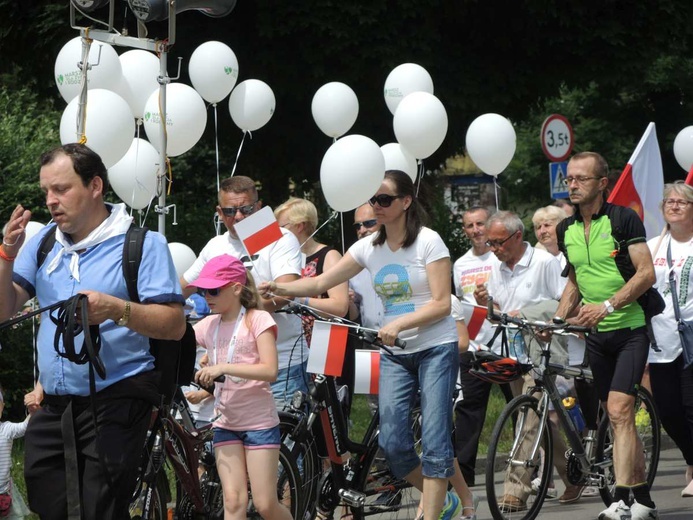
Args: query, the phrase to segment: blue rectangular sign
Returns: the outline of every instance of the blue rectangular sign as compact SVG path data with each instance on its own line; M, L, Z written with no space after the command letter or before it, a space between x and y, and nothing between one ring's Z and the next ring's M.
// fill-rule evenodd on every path
M567 162L554 162L549 164L550 180L550 195L552 199L568 198L568 188L565 180L567 173Z

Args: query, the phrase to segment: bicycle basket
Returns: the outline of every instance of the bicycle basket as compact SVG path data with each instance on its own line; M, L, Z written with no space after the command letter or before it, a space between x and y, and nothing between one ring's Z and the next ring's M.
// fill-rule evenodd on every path
M508 357L505 357L490 361L476 360L472 363L472 367L469 371L469 373L482 380L492 383L508 383L520 378L523 374L527 372L527 366L520 363L516 360Z

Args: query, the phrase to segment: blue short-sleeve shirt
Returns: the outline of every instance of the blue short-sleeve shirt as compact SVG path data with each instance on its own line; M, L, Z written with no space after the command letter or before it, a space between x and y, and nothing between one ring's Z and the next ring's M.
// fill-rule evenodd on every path
M80 283L72 276L69 267L71 255L63 255L58 266L49 276L46 272L47 267L62 246L56 243L41 266L37 269L37 251L43 237L54 226L47 226L26 244L14 265L13 281L26 290L32 297L37 295L41 308L71 297L82 290L94 290L115 296L124 300L130 300L122 269L124 234L109 239L81 253L79 263ZM125 327L120 327L110 319L100 325L101 346L100 355L106 369L106 378L102 380L96 376L96 389L99 391L121 380L153 369L153 358L149 350L149 339ZM138 292L141 303L184 303L176 271L165 238L159 233L148 231L145 236L138 278ZM89 396L89 385L88 364L78 365L57 354L54 347L55 325L45 311L41 316L41 323L38 335L38 364L40 372L39 379L47 394ZM84 336L80 334L75 341L75 348L79 350Z

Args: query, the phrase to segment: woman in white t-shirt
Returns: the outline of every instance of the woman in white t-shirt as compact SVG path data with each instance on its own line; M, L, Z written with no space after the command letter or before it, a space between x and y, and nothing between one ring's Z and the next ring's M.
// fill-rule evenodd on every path
M449 251L438 234L423 225L424 211L416 197L413 182L405 172L389 170L376 194L369 201L381 226L379 231L356 242L336 265L319 276L288 283L267 282L259 285L260 293L284 296L304 296L321 293L352 278L365 268L369 272L376 291L384 303L385 314L378 336L393 353L381 352L379 388L380 437L379 442L393 474L408 481L424 492L423 509L426 518L445 518L458 517L463 508L457 495L446 492L448 479L454 474L454 455L450 432L453 424L452 400L458 367L458 337L454 321L450 315L450 277L451 267ZM421 396L423 454L421 460L414 449L414 440L409 421L411 408L419 390ZM474 518L473 497L467 488L461 498L464 505L462 517ZM406 348L400 349L392 346L397 338L406 341Z
M693 187L680 182L665 185L662 208L668 231L664 237L656 237L647 242L652 254L656 277L655 287L661 294L666 304L665 311L652 318L652 327L659 351L651 349L648 358L651 388L663 427L679 448L688 466L686 473L686 487L682 492L682 497L693 497L693 366L686 368L683 350L678 331L670 282L670 271L674 276L676 293L681 318L690 323L693 319Z

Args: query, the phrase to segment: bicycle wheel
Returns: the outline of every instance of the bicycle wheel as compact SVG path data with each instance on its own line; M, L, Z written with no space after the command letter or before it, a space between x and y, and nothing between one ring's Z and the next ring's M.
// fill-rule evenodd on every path
M168 483L162 469L157 476L156 484L153 488L149 508L148 520L165 520L168 518L167 511L167 502L170 497L170 493L168 487ZM146 501L146 491L141 480L138 480L137 486L129 507L129 512L131 520L142 520L144 517L144 508Z
M279 452L279 458L277 474L277 493L279 502L287 507L293 519L298 519L302 513L303 506L301 484L299 472L293 460L288 447L282 443ZM255 509L252 502L252 496L249 485L249 502L247 514L247 518L254 519L258 519L262 518Z
M323 465L318 453L316 444L311 432L307 432L301 442L296 442L292 435L300 419L292 415L280 412L280 430L283 444L288 447L288 455L294 462L301 478L302 488L303 509L300 516L294 518L313 519L315 514L318 492L323 470Z
M538 409L538 400L528 395L521 395L514 398L502 411L493 429L488 449L486 465L486 487L489 506L494 520L532 520L538 515L544 501L553 469L552 462L552 440L550 429L545 425L539 446L544 452L543 457L538 448L533 458L529 453L536 439L537 427L543 418ZM536 470L541 473L540 483L535 491L531 491L531 483ZM504 501L505 495L512 495L521 500L520 504L512 504Z
M659 461L661 436L660 423L652 396L645 388L639 387L637 391L635 402L636 427L642 446L645 462L645 472L646 480L650 488L654 481ZM606 483L600 490L600 495L607 506L612 503L616 480L612 462L613 454L613 429L606 413L600 424L597 437L596 456L597 464L602 465Z

